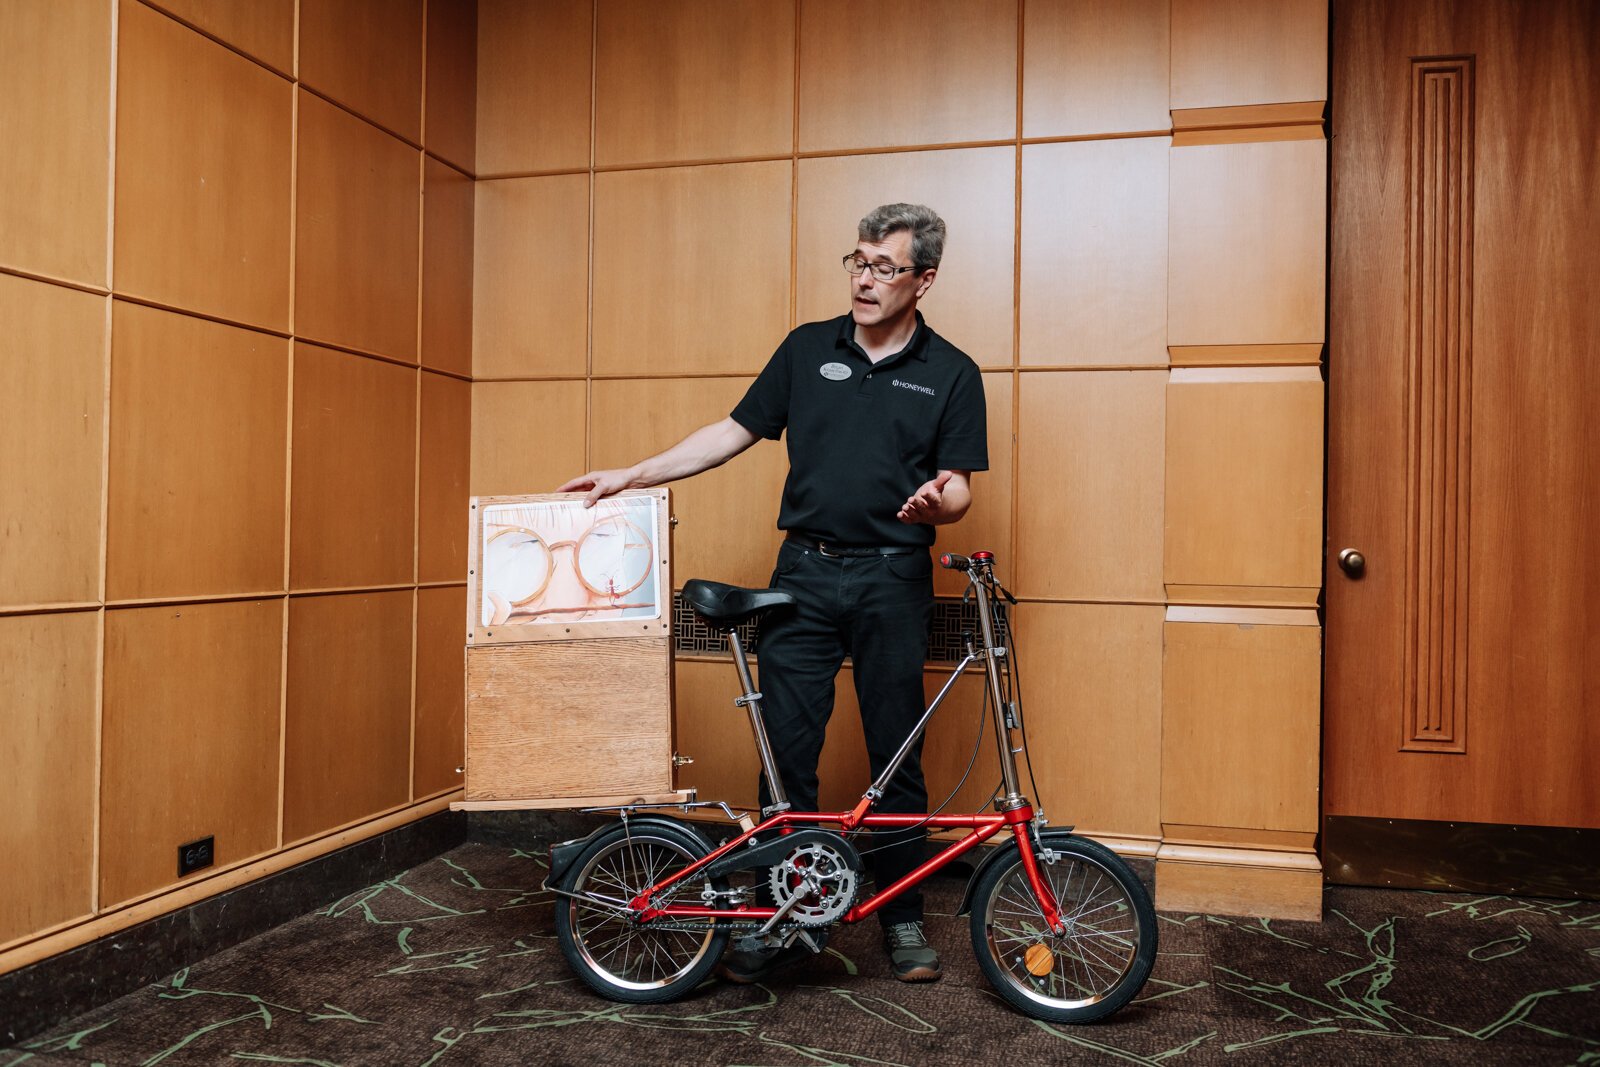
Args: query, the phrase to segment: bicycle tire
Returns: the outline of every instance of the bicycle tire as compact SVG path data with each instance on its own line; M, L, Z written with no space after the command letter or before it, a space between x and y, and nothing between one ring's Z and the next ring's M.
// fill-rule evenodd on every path
M1000 995L1024 1014L1044 1021L1075 1024L1099 1020L1121 1009L1139 993L1153 968L1158 940L1155 911L1143 884L1122 859L1096 842L1059 832L1042 834L1039 839L1051 860L1036 850L1039 870L1055 894L1067 931L1052 935L1035 900L1017 846L987 868L973 892L970 925L974 950L981 970Z
M558 900L555 917L558 944L569 966L594 990L608 999L629 1003L663 1003L682 998L701 983L717 964L731 936L727 930L686 931L654 928L613 910L563 896ZM646 825L624 826L621 822L596 838L573 863L573 875L564 887L575 894L591 891L614 900L628 900L672 871L708 854L713 849L696 830L654 819ZM674 896L695 901L706 884L726 890L724 879L690 878Z

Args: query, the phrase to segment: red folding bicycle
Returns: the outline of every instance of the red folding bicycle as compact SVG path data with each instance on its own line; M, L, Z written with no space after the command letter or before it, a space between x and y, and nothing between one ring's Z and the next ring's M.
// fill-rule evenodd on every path
M1011 840L989 851L972 874L959 914L969 914L972 943L982 972L1004 999L1029 1016L1051 1022L1080 1023L1103 1018L1130 1002L1145 984L1157 953L1156 918L1148 893L1134 872L1112 851L1065 828L1049 828L1020 790L1016 754L1025 750L1025 727L1009 649L999 637L995 596L1006 595L994 577L992 552L942 556L941 565L966 573L982 634L966 636L966 654L893 758L850 812L794 813L785 799L737 626L792 601L789 594L697 580L686 583L682 595L701 619L726 636L743 691L734 704L746 708L773 800L758 823L717 802L612 808L620 817L584 838L553 845L545 888L560 895L555 915L559 945L571 968L602 996L623 1002L656 1003L682 998L706 978L736 934L741 947L785 946L801 940L820 952L823 932L837 924L858 922L947 864L1008 830ZM871 810L958 679L980 660L984 667L1003 781L990 814L876 814ZM866 833L926 828L970 830L898 881L863 897L865 867L855 844ZM670 817L661 809L720 808L741 832L718 845L696 824Z

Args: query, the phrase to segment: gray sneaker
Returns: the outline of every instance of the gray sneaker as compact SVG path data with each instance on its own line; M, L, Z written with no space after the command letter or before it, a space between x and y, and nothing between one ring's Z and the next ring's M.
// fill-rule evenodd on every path
M937 952L925 938L922 921L910 921L886 926L884 933L884 942L894 976L901 981L912 982L937 980L941 975L940 959Z

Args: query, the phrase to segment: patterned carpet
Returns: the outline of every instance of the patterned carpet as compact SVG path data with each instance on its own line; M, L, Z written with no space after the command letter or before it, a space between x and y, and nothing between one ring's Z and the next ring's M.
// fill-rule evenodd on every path
M906 986L889 977L874 921L836 933L826 954L760 985L736 987L713 980L682 1003L641 1009L598 1000L568 972L555 943L550 895L538 891L543 858L496 845L469 843L389 881L370 887L0 1054L0 1067L102 1064L494 1065L701 1064L794 1067L981 1063L1002 1056L1016 1063L1255 1064L1600 1064L1600 904L1330 887L1321 925L1163 913L1157 966L1140 999L1105 1023L1078 1029L1039 1024L1017 1014L990 992L973 959L964 920L953 916L964 882L941 877L929 885L929 934L946 956L941 982Z

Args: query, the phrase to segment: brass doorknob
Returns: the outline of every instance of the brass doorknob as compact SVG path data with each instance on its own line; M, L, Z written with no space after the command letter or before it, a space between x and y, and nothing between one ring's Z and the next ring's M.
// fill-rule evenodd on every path
M1353 548L1345 548L1339 553L1338 560L1339 566L1347 576L1353 579L1359 579L1364 576L1366 564L1365 557L1360 551Z

